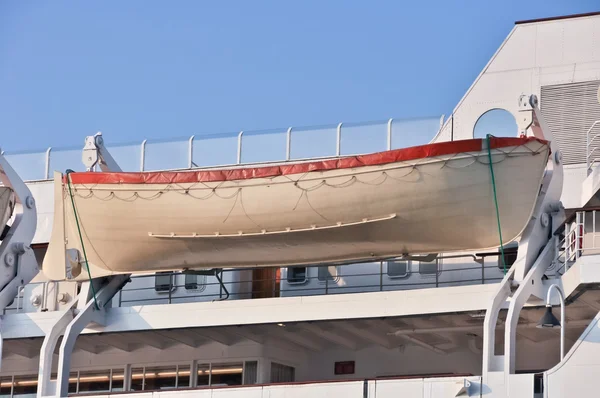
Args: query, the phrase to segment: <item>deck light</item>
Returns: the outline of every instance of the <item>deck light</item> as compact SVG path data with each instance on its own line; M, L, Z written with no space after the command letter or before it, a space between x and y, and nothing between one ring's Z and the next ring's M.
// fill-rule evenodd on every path
M536 327L541 328L560 328L560 358L562 362L564 355L565 326L566 322L565 311L564 294L561 288L558 285L554 284L549 287L547 294L546 303L546 311L544 315ZM550 302L550 296L553 289L556 289L558 293L561 309L561 318L559 323L558 319L552 314L552 306Z

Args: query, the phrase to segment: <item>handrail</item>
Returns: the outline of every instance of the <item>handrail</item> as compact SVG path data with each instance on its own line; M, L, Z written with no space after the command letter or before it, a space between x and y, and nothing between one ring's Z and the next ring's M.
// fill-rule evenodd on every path
M586 166L589 175L595 163L600 160L594 157L592 161L592 155L598 147L594 147L590 152L590 147L595 140L600 137L600 132L596 134L590 139L590 134L595 127L600 124L600 120L596 120L591 126L586 133Z
M346 128L356 128L357 123L337 123L339 124L314 127L303 127L282 129L280 134L285 134L285 147L281 149L281 159L275 161L271 160L259 162L243 162L243 145L247 138L253 136L254 131L240 131L235 134L236 142L231 144L236 151L234 159L228 160L222 164L210 163L206 168L238 166L242 164L285 163L292 161L315 160L363 154L365 152L351 153L344 149L342 143L345 136ZM431 128L427 127L427 131L431 133L424 135L422 144L430 143L438 131L438 117L424 117L412 119L390 119L360 124L365 127L365 136L372 136L373 126L377 126L377 134L381 136L383 143L378 150L392 150L393 130L409 131L404 123L412 123L416 121L424 121L431 122ZM51 147L38 152L21 152L9 153L5 155L18 157L22 155L35 156L33 162L29 159L23 158L22 163L24 179L29 182L48 180L52 178L51 160L60 159L65 148ZM169 163L168 158L164 162L164 166L159 169L163 171L196 169L203 159L194 159L195 150L203 146L203 136L193 135L165 141L165 143L174 142L181 142L183 156ZM293 145L297 142L291 137L306 131L315 131L319 130L329 138L333 138L334 142L327 150L325 155L293 158L292 153L298 145L302 148L300 152L305 150L306 141L300 140L300 144ZM123 171L135 172L140 171L147 171L147 144L153 144L148 139L143 141L126 144L115 144L114 148L122 148L126 147L137 148L135 158L135 166ZM78 170L79 164L68 164L73 170ZM40 169L36 168L38 154ZM174 165L180 160L183 167ZM212 134L206 139L215 139ZM222 138L231 137L223 133ZM423 129L419 126L419 132L423 133ZM126 159L129 164L132 159Z

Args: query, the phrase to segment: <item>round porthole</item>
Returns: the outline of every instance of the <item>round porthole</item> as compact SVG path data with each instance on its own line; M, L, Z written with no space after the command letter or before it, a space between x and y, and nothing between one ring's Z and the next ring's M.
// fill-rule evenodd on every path
M487 111L479 117L475 125L473 133L473 138L485 138L487 134L490 134L497 137L514 137L518 136L518 128L515 117L507 110L499 108L495 108Z

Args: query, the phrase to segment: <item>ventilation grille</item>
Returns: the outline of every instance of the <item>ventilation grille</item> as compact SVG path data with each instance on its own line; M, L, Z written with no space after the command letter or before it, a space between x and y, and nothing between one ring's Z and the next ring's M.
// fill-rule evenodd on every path
M564 164L586 164L586 154L587 132L595 121L600 120L600 105L598 101L598 90L600 86L600 80L548 86L541 87L541 111L562 153ZM599 136L594 145L599 147L596 151L600 159L600 138ZM593 129L599 133L600 129Z

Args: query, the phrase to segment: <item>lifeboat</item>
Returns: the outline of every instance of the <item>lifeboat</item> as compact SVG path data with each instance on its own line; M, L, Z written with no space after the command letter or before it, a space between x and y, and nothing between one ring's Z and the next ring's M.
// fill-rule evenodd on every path
M497 221L499 215L504 245L518 238L528 222L534 208L550 152L549 142L535 137L476 139L437 143L358 156L260 166L166 172L86 172L55 175L55 219L52 236L42 269L51 280L87 278L83 252L87 254L89 270L93 277L112 274L162 271L169 270L345 263L410 255L496 248L500 245Z
M16 201L14 192L11 188L7 187L0 186L0 237L6 225L12 215Z

